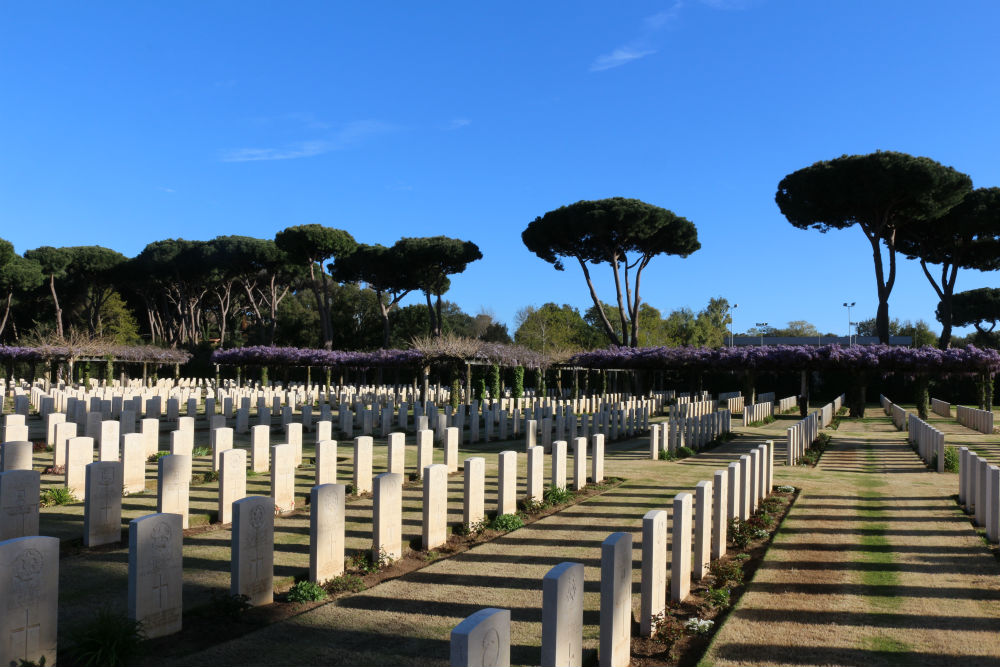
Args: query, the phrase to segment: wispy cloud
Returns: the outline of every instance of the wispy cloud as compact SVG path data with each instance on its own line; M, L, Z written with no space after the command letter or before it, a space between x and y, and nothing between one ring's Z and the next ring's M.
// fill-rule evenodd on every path
M642 58L657 52L653 49L639 50L630 46L624 46L614 50L610 53L599 56L592 64L590 70L596 72L614 68Z
M452 130L463 128L468 126L473 122L469 119L465 118L454 118L446 125L447 129Z
M287 143L276 147L251 147L225 151L220 158L224 162L239 162L284 160L311 157L347 148L373 136L390 132L396 128L392 125L376 120L362 120L346 124L331 137Z
M168 187L158 186L157 185L156 189L166 193L172 194L176 192L174 189Z
M607 53L599 56L591 63L590 71L599 72L615 68L640 59L656 53L655 42L656 34L677 19L685 3L681 0L676 0L671 6L644 19L641 34L637 37Z

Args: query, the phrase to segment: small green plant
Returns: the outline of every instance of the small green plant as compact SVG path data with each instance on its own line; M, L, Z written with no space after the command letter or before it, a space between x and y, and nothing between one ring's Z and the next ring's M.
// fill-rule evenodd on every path
M353 484L347 484L346 487L346 491L345 489L347 495L356 495L357 493L357 487Z
M752 538L750 532L751 528L743 521L735 516L730 522L728 529L728 534L734 546L742 549L749 545Z
M745 561L750 559L750 554L746 553L740 553L735 556L734 557L735 560L740 561Z
M147 461L150 463L158 463L159 459L170 454L170 451L157 451L152 455L148 457Z
M953 446L946 446L944 453L944 471L952 473L957 473L959 470L959 457L957 449Z
M672 658L674 657L674 651L676 643L684 636L684 624L673 615L660 613L653 617L653 623L655 630L652 639L657 642L664 645L666 653Z
M747 426L751 427L758 427L770 424L774 422L775 418L772 416L767 416L763 419L758 421L752 422Z
M673 461L677 459L677 455L673 452L664 449L659 452L658 460L667 461Z
M246 471L246 477L249 478L256 478L261 476L261 473L252 469L248 468Z
M768 497L763 500L760 505L762 510L768 513L775 513L780 509L781 505L781 501L774 497Z
M212 471L202 472L202 481L207 483L210 482L214 482L218 481L219 477L218 471Z
M40 494L40 504L45 507L70 504L74 503L78 501L69 488L65 487L55 487L47 489Z
M350 562L351 566L359 571L363 574L370 574L375 573L390 565L393 561L383 547L378 549L378 556L374 558L373 549L362 550L354 553L351 557Z
M522 512L528 515L532 515L543 511L549 504L545 501L539 501L532 498L526 498L521 500L519 504Z
M453 529L454 534L463 536L474 535L480 535L488 529L490 524L488 520L485 519L469 524L464 523L455 525Z
M711 562L709 566L709 572L714 579L716 589L727 589L742 584L744 579L744 575L741 563L735 560L724 560L720 559Z
M226 616L233 620L238 620L242 614L252 608L249 596L240 594L234 595L230 595L227 588L226 590L213 590L211 594L210 608L213 616Z
M794 493L796 487L788 485L780 485L775 487L775 491L782 493Z
M545 503L552 506L559 505L568 502L574 497L574 493L566 488L551 486L547 489L546 489L543 495Z
M304 580L295 583L287 594L287 601L297 603L313 602L326 599L328 595L324 587L314 582Z
M439 552L431 550L425 553L423 557L425 561L430 562L440 558L441 554Z
M324 582L324 587L330 594L349 593L354 593L359 592L365 589L365 585L361 577L354 574L345 574Z
M715 588L709 587L706 591L705 598L710 607L721 609L727 609L731 603L731 594L729 589L721 587Z
M521 528L525 525L522 519L517 513L501 514L493 520L491 528L494 530L508 532Z
M676 453L676 457L679 459L683 459L691 457L695 455L695 451L687 446L679 447Z
M92 620L72 633L70 639L75 664L85 667L115 667L126 665L141 653L144 636L141 622L129 618L124 614L113 611L109 608L101 608Z
M200 446L193 448L192 452L193 456L208 456L212 454L212 450L208 447Z

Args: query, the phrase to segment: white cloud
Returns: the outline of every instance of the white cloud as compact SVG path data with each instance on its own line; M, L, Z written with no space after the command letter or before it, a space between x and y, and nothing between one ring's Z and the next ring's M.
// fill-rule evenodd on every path
M176 192L174 189L166 187L158 186L155 188L163 192L172 194Z
M642 32L638 37L615 49L609 53L598 56L591 64L590 71L595 72L604 71L618 67L653 54L657 52L654 43L655 34L677 19L684 4L683 0L676 0L671 6L644 19Z
M595 72L602 71L614 68L642 58L655 53L653 49L640 50L633 47L625 46L616 49L609 54L599 56L591 65L590 70Z
M224 152L220 159L224 162L239 162L284 160L311 157L346 148L372 136L389 132L396 128L391 125L377 120L363 120L351 122L345 125L330 138L287 143L277 147L255 148L242 148Z
M447 128L452 130L461 128L466 127L470 125L472 121L466 118L454 118L448 123Z
M224 153L221 159L225 162L239 162L292 159L315 156L334 149L329 141L309 141L289 144L276 148L243 148Z

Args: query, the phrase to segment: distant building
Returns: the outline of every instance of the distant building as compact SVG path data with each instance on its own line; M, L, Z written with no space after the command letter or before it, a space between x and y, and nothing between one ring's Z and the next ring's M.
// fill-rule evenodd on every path
M808 337L802 337L768 336L734 336L733 345L738 346L783 345L810 345L814 346L827 345L839 345L846 346L852 344L847 337L820 336ZM913 336L890 336L889 345L898 346L913 346ZM879 340L877 336L853 336L853 344L860 345L871 345L878 344Z

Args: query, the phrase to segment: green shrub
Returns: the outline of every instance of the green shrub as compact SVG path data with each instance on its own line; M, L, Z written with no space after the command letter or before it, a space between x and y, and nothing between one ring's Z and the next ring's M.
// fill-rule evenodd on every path
M330 594L336 594L348 592L353 593L359 592L365 589L365 585L361 577L353 574L345 574L329 580L324 583L324 587Z
M249 478L256 478L261 476L261 473L252 469L253 468L248 468L246 471L246 477Z
M373 554L373 549L368 549L355 552L351 557L350 562L351 566L364 574L368 574L375 573L390 565L392 560L384 548L379 548L377 559Z
M144 636L141 622L129 618L124 614L104 608L99 610L94 618L71 634L70 640L75 664L85 667L117 667L127 664L141 653Z
M289 602L299 603L320 601L328 597L327 591L320 585L314 582L304 580L295 583L286 595Z
M735 554L734 559L738 561L745 561L750 559L750 554L746 553L740 553L736 555Z
M193 448L192 452L193 456L207 456L212 455L212 450L208 447L200 446Z
M752 538L750 533L751 527L735 516L730 522L728 529L728 534L730 539L735 546L742 549L749 545Z
M706 591L706 600L711 607L721 609L727 609L731 603L731 594L729 588L720 587L716 588L709 587Z
M545 503L552 506L562 504L568 502L576 495L573 492L565 488L551 486L547 489L546 489L543 495Z
M520 501L519 505L521 509L525 514L530 515L535 514L540 512L548 507L548 503L544 500L540 501L530 498L526 498Z
M522 519L517 513L509 513L497 516L493 521L491 526L493 530L508 532L521 528L525 525Z
M150 463L155 463L159 461L159 459L170 454L170 451L157 451L152 455L148 457L147 461Z
M501 389L500 368L498 364L495 363L490 366L488 374L489 382L490 398L495 401L500 399Z
M68 487L56 487L47 489L40 494L40 504L45 507L57 505L64 505L79 502Z
M664 449L660 450L658 458L664 461L673 461L677 459L677 455L673 452Z
M512 398L519 398L523 397L524 383L524 376L525 370L523 366L516 366L513 370L513 377Z
M947 472L955 473L959 472L959 457L957 449L953 446L946 446L944 453L944 470Z
M218 481L219 477L219 471L207 471L202 474L202 481L207 483L210 482L214 482Z
M744 575L741 563L735 560L731 560L725 561L720 559L711 562L709 566L709 572L713 577L715 581L715 588L722 589L727 589L742 584L744 579Z
M356 495L357 493L357 489L355 485L353 484L347 484L346 487L345 491L347 495Z
M676 453L676 457L679 459L684 459L695 455L695 451L687 446L679 447Z
M664 652L673 659L674 656L674 649L676 644L684 635L684 623L674 616L669 614L659 614L653 617L653 623L655 630L652 639L656 642L664 645Z

